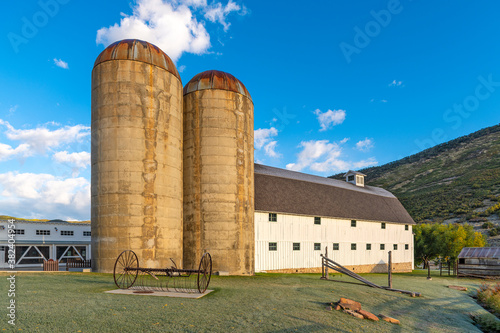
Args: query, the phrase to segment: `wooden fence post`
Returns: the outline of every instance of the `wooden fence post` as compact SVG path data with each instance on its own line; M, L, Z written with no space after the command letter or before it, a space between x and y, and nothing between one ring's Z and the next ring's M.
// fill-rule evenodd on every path
M392 251L389 251L388 256L388 287L391 288L392 288Z
M325 266L325 274L327 280L329 277L328 267ZM326 246L325 249L325 255L327 259L328 257L328 246Z

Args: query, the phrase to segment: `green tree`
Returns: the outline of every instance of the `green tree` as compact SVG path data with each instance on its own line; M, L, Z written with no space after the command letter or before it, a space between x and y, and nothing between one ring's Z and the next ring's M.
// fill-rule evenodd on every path
M415 235L415 243L414 247L415 251L415 259L419 262L424 262L424 268L427 267L430 275L430 267L429 262L434 259L438 257L441 251L441 232L437 229L441 226L437 224L421 224L417 225L413 228Z
M420 224L413 228L415 235L415 258L417 262L424 262L424 267L428 268L430 277L430 272L429 261L441 257L448 261L452 261L456 260L461 250L465 247L483 247L487 244L484 236L479 232L474 232L473 226L467 225L451 224L447 225L437 224Z

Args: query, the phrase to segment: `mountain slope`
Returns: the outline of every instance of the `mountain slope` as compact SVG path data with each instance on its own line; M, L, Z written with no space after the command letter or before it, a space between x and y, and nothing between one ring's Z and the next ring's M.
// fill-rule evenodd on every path
M500 124L499 124L436 146L416 154L382 166L359 170L367 175L366 184L384 188L396 195L417 223L426 220L440 221L456 217L469 218L496 213L494 208L481 212L499 202L500 186ZM336 175L331 177L341 179L343 175Z

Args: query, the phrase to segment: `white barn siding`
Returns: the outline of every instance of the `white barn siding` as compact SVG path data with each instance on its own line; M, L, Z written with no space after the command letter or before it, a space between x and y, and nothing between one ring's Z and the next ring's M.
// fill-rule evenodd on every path
M386 229L381 229L381 222L357 221L356 227L351 227L351 220L337 219L322 217L320 225L314 225L314 216L303 216L277 213L277 222L269 222L269 212L255 212L255 237L256 241L255 266L256 272L271 270L312 268L321 267L321 260L320 255L328 246L328 257L344 266L387 264L388 251L392 251L392 263L410 263L413 269L413 237L411 224L406 231L404 224L386 223ZM269 251L269 242L277 242L277 251ZM300 243L300 251L293 251L293 243ZM314 243L321 243L321 251L314 250ZM333 251L333 243L339 243L339 251ZM351 243L357 244L357 250L351 250ZM371 250L366 250L366 243L371 243ZM380 250L380 243L385 244L385 250ZM393 250L393 244L398 244L398 250ZM409 245L409 249L405 251L405 244Z

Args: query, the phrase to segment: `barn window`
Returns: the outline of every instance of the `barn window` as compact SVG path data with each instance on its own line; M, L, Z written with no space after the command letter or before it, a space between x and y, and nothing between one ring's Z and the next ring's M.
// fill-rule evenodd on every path
M269 213L269 222L277 222L277 214L275 213Z
M25 230L23 229L15 229L15 234L19 235L23 235L25 234Z
M300 251L300 243L293 243L293 251Z
M385 250L385 244L380 244L380 250Z
M339 243L333 243L333 250L339 250Z
M314 224L316 225L320 225L321 223L321 217L314 217Z
M351 250L356 250L356 243L351 243Z
M381 223L381 229L386 229L386 223Z
M89 237L90 235L91 237L91 231L83 231L83 236Z
M397 250L398 249L398 245L396 244L394 244L393 247L394 250Z
M74 236L74 231L62 230L61 231L61 236Z
M366 250L371 250L371 244L366 244Z
M269 245L269 251L277 251L277 243L275 242L270 242Z
M461 264L465 264L465 258L459 258L459 262L457 263Z
M407 225L405 225L405 231L408 231L409 230L409 226Z
M409 244L405 244L405 250L408 250L409 248Z
M50 230L36 230L36 235L50 235Z
M356 227L356 220L351 220L351 227Z
M354 181L355 178L354 175L349 175L348 177L348 181Z
M314 243L314 250L316 251L321 250L321 243Z

